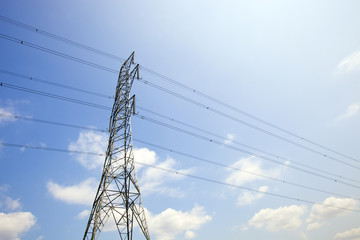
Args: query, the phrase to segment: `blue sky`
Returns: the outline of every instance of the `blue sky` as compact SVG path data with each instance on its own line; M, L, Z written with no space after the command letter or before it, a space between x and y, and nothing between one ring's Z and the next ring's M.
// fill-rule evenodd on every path
M136 95L137 113L173 126L194 134L190 135L132 116L135 161L153 166L136 164L137 174L152 240L195 239L360 239L360 190L359 167L360 154L358 145L360 106L360 41L358 1L133 1L14 1L0 1L0 15L126 59L135 50L135 61L142 66L140 73L143 79L202 104L196 105L138 81L134 82L132 93ZM5 143L64 149L70 151L105 152L108 134L100 131L108 128L110 111L72 103L9 88L8 84L111 107L118 74L96 68L7 40L0 37L0 77L3 84L0 88L0 154L0 238L5 240L24 239L82 239L100 176L104 157L5 146ZM121 62L62 42L0 20L0 33L30 43L116 70L120 70ZM197 90L265 121L350 157L345 157L290 135L202 96ZM62 88L10 75L3 71L20 74L101 94L108 98ZM152 70L196 90L192 93L144 69ZM36 119L83 126L87 130L41 123ZM103 239L110 239L115 234L110 225L103 234ZM146 109L159 113L174 121L149 113ZM246 144L263 152L247 148L239 143ZM14 115L33 120L13 119ZM200 160L214 161L224 167ZM257 126L260 131L245 125Z

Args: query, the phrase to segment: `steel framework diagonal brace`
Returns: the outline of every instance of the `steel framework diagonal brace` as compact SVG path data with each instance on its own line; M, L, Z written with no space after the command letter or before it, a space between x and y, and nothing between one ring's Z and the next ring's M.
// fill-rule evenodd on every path
M89 218L83 240L94 240L99 238L101 232L106 224L116 228L119 234L120 240L131 240L133 236L133 230L135 226L139 227L144 235L144 239L150 240L150 237L141 198L140 191L136 178L132 142L131 123L130 118L134 111L135 101L134 96L130 97L130 92L134 79L139 77L139 65L134 66L134 54L133 52L123 64L120 70L115 95L115 99L110 117L109 132L110 133L106 155L100 182Z

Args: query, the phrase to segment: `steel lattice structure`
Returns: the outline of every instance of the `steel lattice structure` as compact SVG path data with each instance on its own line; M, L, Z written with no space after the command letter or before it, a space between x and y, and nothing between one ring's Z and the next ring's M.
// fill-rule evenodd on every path
M137 181L135 171L130 118L134 111L135 103L134 96L130 98L130 90L135 77L139 78L139 65L132 67L134 63L134 53L124 62L120 70L119 76L116 88L115 99L110 120L109 130L110 134L108 144L101 180L97 192L84 236L83 240L97 240L108 219L114 221L107 224L115 224L121 240L131 240L133 235L133 229L136 225L140 227L145 239L150 240L150 237L146 221L144 210L141 199L140 190Z

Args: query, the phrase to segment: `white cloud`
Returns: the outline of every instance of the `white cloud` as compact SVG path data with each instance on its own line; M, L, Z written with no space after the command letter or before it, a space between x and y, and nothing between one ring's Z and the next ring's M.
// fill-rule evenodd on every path
M309 218L305 221L308 223L307 230L310 231L320 228L326 221L327 220L336 217L338 217L346 215L350 213L350 211L343 209L338 209L341 208L352 209L356 209L358 202L357 200L349 198L341 198L329 197L323 201L322 205L318 204L316 204L312 207L311 212ZM326 207L329 206L333 206L338 208Z
M155 152L150 150L146 148L138 148L140 149L134 148L133 153L134 151L134 158L136 171L139 171L144 165L136 163L138 162L146 164L152 165L156 163L158 159L158 157Z
M79 219L84 219L88 217L89 217L90 213L90 210L84 210L78 214L77 217Z
M81 131L78 138L75 142L71 142L67 148L71 151L79 151L99 153L105 154L108 143L108 135L104 133L97 133L93 131ZM104 156L89 155L81 154L73 154L78 162L85 167L89 169L92 169L103 166L105 158Z
M232 134L227 134L226 137L226 139L224 143L228 145L231 144L232 144L232 143L235 138L236 137Z
M75 204L90 205L93 203L98 186L99 183L94 178L90 178L86 180L75 185L67 186L63 186L58 184L51 181L47 182L47 188L53 197L58 200L63 201L69 204Z
M354 103L349 106L348 107L345 112L346 113L344 113L336 118L335 121L336 122L350 118L355 116L359 114L360 110L360 104L358 103Z
M170 182L183 179L185 177L179 174L175 174L171 171L179 172L187 174L193 171L192 169L174 169L177 163L173 158L169 158L162 162L158 162L159 159L155 152L145 148L139 149L134 149L135 166L139 176L139 183L142 195L157 193L160 194L164 194L173 197L183 197L184 193L178 188L173 188L167 185ZM161 168L171 170L167 171L161 170ZM155 167L146 167L146 165L151 165Z
M139 184L141 189L141 193L145 195L154 193L163 194L173 197L183 197L184 193L178 188L173 188L166 185L172 181L180 180L184 178L184 176L179 174L175 174L172 172L165 171L157 168L169 169L171 171L175 171L183 173L188 174L194 170L190 169L175 169L174 166L178 163L174 159L170 158L162 162L156 164L155 168L149 167L142 172L139 180Z
M35 217L32 213L28 212L18 212L8 213L8 214L0 212L0 239L5 240L20 240L19 235L24 233L28 231L34 226L36 222L36 218Z
M281 168L275 168L266 170L261 167L261 161L253 156L250 157L241 159L230 166L232 168L240 169L242 171L232 170L230 176L226 179L226 183L237 185L242 185L246 183L252 182L259 179L263 179L262 177L258 176L257 175L262 175L267 176L276 177L280 176L281 172ZM256 175L247 173L245 172L249 172L257 174Z
M336 234L333 239L336 240L343 240L347 239L360 240L360 227L356 228L355 228L339 233Z
M306 211L306 206L290 205L292 206L287 206L274 209L267 208L261 210L252 217L248 222L249 226L255 227L256 229L263 228L263 227L272 232L276 232L282 230L289 230L298 228L302 225L302 221L301 217Z
M238 199L237 200L237 204L241 206L243 205L247 205L251 204L255 201L261 199L264 195L264 193L268 191L268 187L267 186L263 186L258 188L258 190L261 192L255 193L254 193L247 191L243 191L243 193L239 195Z
M47 184L47 188L50 194L56 199L71 204L75 204L92 205L98 186L99 182L93 178L88 179L75 185L70 185L66 186L50 181ZM172 181L183 179L184 176L154 168L149 167L145 169L141 169L141 177L139 181L142 195L155 193L164 194L174 197L182 197L184 194L178 189L167 186L168 183ZM145 149L133 150L140 160L149 163L154 163L158 158L155 152ZM175 171L180 171L183 173L190 173L192 169L187 169L173 170L177 162L173 159L170 158L155 165L158 167L168 169Z
M253 156L241 159L228 167L232 168L229 175L225 181L228 184L241 186L245 184L249 184L249 183L267 180L267 179L260 176L264 176L276 178L280 176L283 170L283 167L278 167L269 169L265 169L262 167L261 160ZM264 193L268 191L268 186L263 186L257 189L262 192L253 193L246 191L242 191L239 195L237 201L237 205L246 205L251 204L255 201L262 198L264 195Z
M360 51L357 51L352 54L348 56L341 61L338 66L337 65L338 70L345 72L349 72L355 70L360 69Z
M176 210L169 208L157 215L153 215L153 214L146 210L146 214L147 220L151 233L155 235L157 240L170 240L175 239L178 235L183 234L186 239L191 239L196 236L194 231L200 228L204 224L210 221L213 218L207 214L204 207L196 205L191 211L184 212Z

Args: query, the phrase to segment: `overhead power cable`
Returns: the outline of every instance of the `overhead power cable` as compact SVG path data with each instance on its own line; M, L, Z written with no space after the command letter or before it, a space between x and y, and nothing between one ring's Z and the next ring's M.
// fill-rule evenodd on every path
M164 75L153 70L140 65L140 69L144 70L162 79L190 92L198 95L204 98L212 101L216 103L234 111L248 117L261 123L268 126L280 131L300 140L308 143L328 151L357 162L360 162L360 160L323 145L304 137L299 135L295 133L263 119L249 113L220 100L202 92L188 86L182 83Z
M154 115L162 118L176 123L187 127L204 133L221 139L222 139L224 143L227 139L226 138L214 133L189 124L164 115L159 113L140 106L136 106L138 107L136 108ZM292 162L287 158L268 152L258 148L253 147L249 145L239 142L235 140L231 140L231 144L242 146L270 156L280 160ZM320 172L340 178L348 180L355 182L360 183L360 181L329 172L322 169L311 167L312 166L302 165L307 168ZM296 163L298 162L294 162L292 163Z
M291 131L285 129L275 124L269 122L263 119L249 113L220 100L186 85L144 66L140 65L141 70L142 69L155 76L164 80L193 93L212 101L234 111L264 124L280 131L298 139L338 155L355 161L360 161L355 158L330 148L311 140L301 136ZM4 21L19 27L39 33L50 38L55 39L74 46L80 48L102 55L121 62L126 60L123 58L89 46L60 36L40 29L4 16L0 15L0 20Z
M279 135L264 129L233 116L199 102L167 89L143 79L137 79L141 82L160 90L193 104L197 106L201 107L221 116L227 118L251 128L266 134L304 149L324 157L338 162L355 168L360 168L344 161L334 157L298 143L283 137ZM46 48L30 43L25 42L19 39L14 38L0 33L0 37L5 39L25 45L43 51L62 57L85 64L94 67L107 71L114 73L118 73L118 71L78 58L65 54ZM360 163L360 160L352 158L350 159L359 163Z
M312 187L308 186L269 176L250 171L216 162L187 153L165 147L152 143L147 142L133 137L133 141L148 145L154 147L180 155L199 161L203 162L231 170L241 172L255 176L275 181L286 184L305 189L328 194L347 198L360 199L360 198L351 197L349 196ZM22 120L32 121L42 123L56 125L63 127L67 127L83 129L94 131L106 132L106 130L99 129L86 127L77 125L46 120L35 119L16 115L4 114L0 113L0 116ZM22 148L43 150L60 152L64 152L80 154L86 154L93 155L104 156L104 154L91 152L79 151L65 150L67 149L52 148L41 146L26 145L6 143L0 143L0 146L15 147Z
M44 120L33 118L16 115L3 113L0 113L0 117L12 118L20 120L30 121L35 122L48 124L66 127L81 129L94 131L103 132L107 132L107 130L97 128L82 126L71 124L58 122L54 121Z
M137 108L149 113L160 117L177 123L182 125L202 132L220 138L224 139L223 137L205 130L199 128L183 122L176 120L175 119L153 111L142 107L137 105ZM40 92L36 90L25 88L13 85L9 87L15 86L17 88L12 88L14 89L45 96L51 97L72 102L79 103L80 100L74 99L69 98L48 93ZM273 157L287 161L288 159L262 150L257 148L255 148L246 144L235 141L232 142L234 143L262 153L269 155ZM314 170L331 175L352 181L354 181L353 179L340 176L321 169L311 168ZM67 85L62 85L61 87L69 88L73 90L83 92L94 95L91 91L77 89ZM82 100L80 104L91 106L93 103L86 102ZM110 107L100 105L100 109L110 110ZM10 71L3 71L11 74L22 76L26 76L21 74L9 72ZM111 96L104 95L108 98ZM49 81L43 80L41 80L47 82ZM358 180L354 182L359 182Z
M48 53L77 62L96 68L109 72L117 74L119 73L119 71L114 69L109 68L95 63L88 61L66 54L56 51L28 42L26 42L17 38L16 38L0 33L0 38L1 38L20 44L29 47Z
M0 70L0 73L4 73L5 74L14 76L30 80L38 81L39 82L52 85L63 88L77 91L93 95L95 95L107 98L113 98L113 97L86 90L75 88L67 85L59 84L45 80L37 78L35 78L21 74L3 70ZM193 126L174 119L172 118L167 117L163 115L139 106L137 108L150 113L161 117L166 119L191 128L216 137L224 139L226 139L223 137L215 134ZM287 160L287 159L271 153L263 151L257 148L252 147L246 144L235 141L232 142L235 144L240 145L272 156L273 157L280 159Z
M83 105L97 108L105 110L111 110L112 108L110 107L98 104L80 100L63 96L59 95L36 90L15 85L2 82L0 82L0 86L3 87L12 89L26 92L38 95L40 95L52 98L75 103Z
M22 116L9 114L4 114L0 113L0 117L3 116L3 117L12 118L20 120L23 120L36 122L48 124L61 126L66 127L76 128L102 132L107 132L107 130L103 129L88 127L81 126L67 123L62 123L53 121L45 120L30 118ZM302 166L320 172L339 178L359 183L359 181L351 178L346 177L336 174L320 169L312 167L305 165L302 164ZM177 151L162 147L158 145L152 144L140 140L136 140L138 141L145 144L154 146L166 150L180 154L185 155L185 153L181 153ZM216 163L220 166L227 166L225 165L220 163ZM186 156L192 156L194 155L186 154ZM199 159L201 158L195 157L193 157ZM295 162L291 162L295 164L297 163ZM280 162L282 165L284 164Z
M16 144L12 143L0 142L0 146L11 147L22 148L38 150L42 150L60 152L67 153L80 154L91 155L100 156L104 156L107 154L93 152L83 151L71 150L58 148L39 146L30 145Z
M82 49L90 51L113 59L122 62L124 62L126 59L117 56L97 49L66 38L60 36L34 27L20 22L1 15L0 16L0 20L10 23L17 26L25 29L30 30L48 37L55 39Z
M268 157L245 150L229 144L206 137L202 135L191 132L162 122L142 115L137 114L133 116L135 116L139 118L164 127L180 132L199 139L225 147L240 152L257 157L264 160L268 161L291 168L325 179L336 182L340 182L341 183L352 187L360 189L360 187L340 180L336 179L320 174L314 172L298 167L291 165L292 163L297 165L311 169L316 169L314 168L298 162L290 161L288 163L279 161Z
M186 101L203 108L208 110L219 115L227 118L259 131L289 143L309 151L322 156L329 159L336 161L349 166L357 168L359 167L357 167L344 161L329 155L323 153L295 142L285 138L279 135L266 130L244 121L240 119L223 112L194 100L186 97L180 94L174 92L145 80L141 79L137 79L141 82L148 85L165 92ZM91 63L84 60L83 60L79 62L86 63ZM74 59L81 60L81 59L73 57L69 59ZM354 159L354 161L359 162L360 162L359 160ZM20 41L23 45L23 41L19 40L17 41ZM1 36L3 34L0 34L0 38ZM64 55L67 56L69 55Z
M168 148L152 143L147 142L133 137L133 141L148 145L149 146L161 149L167 151L190 158L196 160L204 162L231 170L241 172L259 177L279 182L306 189L329 194L349 198L359 199L358 198L350 197L345 195L332 192L326 191L325 190L307 186L292 182L286 180L268 176L254 172L245 170L240 168L227 165L213 161L208 160L191 154L186 153L176 150Z
M209 142L224 146L228 148L248 154L253 155L265 160L271 161L280 165L284 165L285 163L245 150L210 138L197 134L191 132L153 119L138 114L134 115L140 118L167 128L175 130L189 135L203 140ZM15 86L13 89L27 92L44 96L61 100L67 101L84 105L88 106L102 109L111 111L111 109L105 106L91 103L71 98L61 96L44 92L40 92L32 89L24 88L16 88L19 86ZM323 178L336 182L339 182L353 187L360 188L358 186L341 181L342 180L335 179L303 169L291 165L287 165L288 167ZM293 163L301 166L321 172L324 172L330 175L337 177L344 178L336 174L326 172L320 169L314 168L298 162L290 161L288 162ZM8 86L3 83L0 83L0 87L1 86Z
M54 86L66 89L84 93L96 96L110 99L114 99L114 97L103 94L98 93L93 91L86 90L78 88L63 84L58 83L51 81L46 80L34 77L29 76L22 74L8 71L0 69L0 73L6 74L12 76L25 79L32 81Z
M267 195L283 198L296 201L299 202L303 202L309 204L315 204L327 207L336 209L340 209L348 211L360 212L360 210L347 208L339 207L330 205L307 200L300 198L291 197L286 195L279 194L260 190L246 187L238 185L228 183L212 179L199 176L181 172L182 171L178 171L171 169L165 168L148 164L147 163L137 162L138 164L156 169L164 171L169 172L188 177L195 179L204 181L208 182L236 188Z
M274 193L246 187L238 185L228 183L220 181L199 176L185 173L171 169L161 167L141 162L135 160L135 163L148 167L164 171L169 172L188 177L212 183L214 183L245 190L264 194L277 197L298 201L310 204L316 204L332 208L356 212L360 212L360 210L345 208L329 205L324 204L299 198L291 197L291 196ZM32 149L35 150L40 150L60 152L66 153L79 154L83 154L101 156L106 156L106 154L102 153L89 152L85 151L77 151L65 149L56 148L39 146L29 145L16 144L12 143L0 142L0 146ZM356 199L356 198L344 196L340 195L346 198ZM339 194L334 193L330 194L337 195ZM315 189L307 188L310 190L314 190ZM330 193L329 191L324 193Z
M341 194L335 193L312 187L306 186L300 184L294 183L281 179L241 169L241 168L234 167L213 161L212 161L196 156L176 150L164 147L151 143L141 140L134 138L133 137L133 141L148 145L154 147L164 150L193 159L211 164L232 170L243 172L249 174L256 176L283 183L306 189L320 192L339 196L342 197L352 198ZM0 113L0 117L3 116L3 117L12 118L20 120L33 121L33 122L49 124L64 127L68 127L103 132L108 132L105 130L96 128L92 128L78 125L71 124L52 121L39 119L30 118L22 116L16 115L6 114ZM19 147L34 149L49 150L42 147L38 147L29 145L11 144L6 143L6 146ZM53 148L48 148L52 151L57 151L66 152L66 150Z
M93 95L97 95L102 96L108 98L113 98L113 97L101 94L98 94L95 92L79 89L66 85L61 84L57 84L49 81L31 77L22 74L16 73L11 72L3 70L0 70L0 72L10 75L25 78L30 80L37 79L44 83L53 85L59 87L61 87L69 89L86 93ZM168 120L175 122L184 126L189 127L191 128L216 137L224 139L223 137L205 130L196 127L174 119L174 118L167 117L161 114L147 109L140 106L137 107L137 108L155 115ZM233 141L233 143L239 145L244 146L253 150L269 155L278 159L287 160L286 158L267 152L257 148L252 147L246 144L235 141ZM325 171L319 169L317 170L325 173L329 172ZM36 90L31 90L34 91ZM204 106L206 105L201 105Z
M281 136L270 131L264 129L233 116L219 110L206 105L202 103L175 92L155 84L143 79L137 79L141 82L178 98L188 102L202 108L210 111L216 114L246 126L281 140L311 152L321 156L343 164L349 166L360 169L360 167L351 164L342 160L329 155L323 153L314 149L303 145ZM352 160L360 163L360 161L356 159Z

